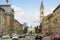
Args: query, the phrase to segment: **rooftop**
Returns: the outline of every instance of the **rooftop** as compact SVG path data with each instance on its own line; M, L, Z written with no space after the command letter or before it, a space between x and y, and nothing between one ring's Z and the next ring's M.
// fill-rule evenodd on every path
M53 13L54 12L58 9L60 8L60 4L54 9Z
M4 9L0 7L0 9L4 11L5 13L5 10Z

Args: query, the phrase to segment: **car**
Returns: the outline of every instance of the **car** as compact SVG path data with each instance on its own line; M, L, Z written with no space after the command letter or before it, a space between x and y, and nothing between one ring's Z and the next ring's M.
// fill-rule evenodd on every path
M54 36L54 40L59 40L60 39L60 35L58 34L57 34Z
M17 34L13 34L12 36L12 40L19 40L19 38Z
M10 39L10 36L8 35L4 35L3 34L2 39Z
M21 35L18 35L18 38L22 38Z
M11 40L18 40L20 39L14 38Z
M11 40L18 40L20 39L16 36L11 38L13 39Z
M42 40L42 36L40 35L36 35L35 38L35 40Z
M25 34L21 34L20 33L19 38L25 38Z
M25 38L25 34L20 35L23 37L21 38Z

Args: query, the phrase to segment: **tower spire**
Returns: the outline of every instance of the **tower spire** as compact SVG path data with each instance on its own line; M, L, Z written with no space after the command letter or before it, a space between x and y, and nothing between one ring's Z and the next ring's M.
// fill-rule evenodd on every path
M44 9L43 0L41 1L40 12L40 20L41 22L44 16Z
M6 0L6 4L8 5L8 0Z
M41 4L40 9L44 9L43 1L41 1Z

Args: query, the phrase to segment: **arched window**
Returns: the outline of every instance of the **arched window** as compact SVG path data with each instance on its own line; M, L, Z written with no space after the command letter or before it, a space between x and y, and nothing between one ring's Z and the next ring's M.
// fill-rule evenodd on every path
M42 13L43 15L43 12Z

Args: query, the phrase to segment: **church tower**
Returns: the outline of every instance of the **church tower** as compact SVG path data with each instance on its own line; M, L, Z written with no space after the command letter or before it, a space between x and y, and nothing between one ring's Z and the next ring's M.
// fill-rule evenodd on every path
M44 8L43 1L41 1L40 12L40 20L41 22L44 16Z
M8 5L8 0L6 0L6 5Z

